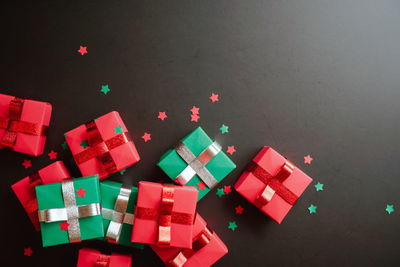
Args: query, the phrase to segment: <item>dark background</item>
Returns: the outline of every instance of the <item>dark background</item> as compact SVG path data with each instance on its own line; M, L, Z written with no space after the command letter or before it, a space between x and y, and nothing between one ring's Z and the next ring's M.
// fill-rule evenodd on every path
M340 0L246 1L230 0L170 1L84 1L74 4L69 2L20 4L14 5L1 3L0 87L1 93L50 102L53 106L51 129L43 156L36 158L12 152L0 151L3 266L76 266L78 248L85 246L101 249L105 252L118 251L133 254L134 266L162 266L162 261L149 249L139 251L110 245L97 241L42 248L40 235L35 231L9 186L32 172L52 162L47 155L53 148L65 162L75 176L79 176L69 152L62 151L63 133L87 121L113 110L119 111L134 139L142 160L123 175L115 175L109 179L134 184L143 179L153 181L169 181L155 165L162 153L196 127L201 126L226 149L226 145L235 145L237 152L231 157L238 167L220 185L233 185L248 162L264 144L272 146L315 179L280 226L276 224L235 192L219 199L213 191L199 203L198 210L227 245L229 252L215 266L398 266L400 166L399 162L400 66L400 5L399 1ZM190 122L190 108L194 105L200 107L200 123ZM212 92L220 94L220 102L212 103L208 98ZM102 84L109 84L111 91L105 96L99 91ZM140 138L145 131L152 133L152 140L146 143ZM158 111L165 111L169 117L163 122L157 119ZM302 161L308 153L315 159L309 167ZM88 54L81 56L77 51L80 45L88 46ZM307 208L311 204L318 205L317 214L310 215ZM240 203L245 209L243 215L236 215L234 209ZM229 126L229 134L222 135L219 129L223 123ZM24 159L31 159L33 167L26 169L21 165ZM239 227L233 232L226 227L234 219ZM394 204L395 211L389 216L385 210L387 204ZM318 181L324 184L324 191L316 192L314 185ZM32 257L23 256L26 246L34 250Z

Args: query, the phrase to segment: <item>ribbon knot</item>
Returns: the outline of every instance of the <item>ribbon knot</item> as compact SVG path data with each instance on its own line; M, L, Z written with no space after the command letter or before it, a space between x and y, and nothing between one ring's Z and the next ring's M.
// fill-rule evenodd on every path
M110 262L110 256L108 255L101 254L97 259L95 264L94 267L108 267Z

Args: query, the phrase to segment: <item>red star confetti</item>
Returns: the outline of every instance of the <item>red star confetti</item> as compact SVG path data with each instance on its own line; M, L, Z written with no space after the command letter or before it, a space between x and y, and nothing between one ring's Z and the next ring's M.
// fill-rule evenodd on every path
M237 152L236 151L234 147L235 146L228 146L227 149L227 153L230 153L228 154L233 155L233 153Z
M217 94L212 93L212 95L208 98L213 102L211 103L217 102L220 100L218 99L219 95Z
M33 254L33 252L31 248L29 246L28 248L24 248L24 255L28 256L32 256L30 255Z
M84 199L85 195L86 192L88 192L81 187L79 190L76 190L77 194L77 197L83 197Z
M244 209L240 204L239 206L235 207L235 210L236 214L242 214Z
M201 181L197 184L198 190L204 190L205 188L205 184Z
M196 114L192 114L191 117L191 121L194 122L198 122L198 120L200 117Z
M21 164L25 167L25 169L32 166L31 164L31 160L23 160L25 161Z
M70 224L67 223L67 221L65 221L59 224L61 228L61 230L69 231L68 230L68 228Z
M151 134L150 133L146 133L146 131L142 137L142 139L146 142L151 140Z
M84 47L80 46L80 49L78 51L82 56L84 56L82 55L89 53L87 51L87 47Z
M312 156L308 155L304 157L304 162L305 164L309 164L310 165L312 160L314 159L310 157Z
M223 192L227 195L231 192L231 186L224 186Z
M57 152L54 152L52 149L51 151L48 155L50 159L57 159Z
M197 115L199 114L199 108L195 106L193 106L191 110L190 110L192 114Z
M159 112L158 118L163 121L164 121L165 117L166 119L167 117L165 110L164 112Z

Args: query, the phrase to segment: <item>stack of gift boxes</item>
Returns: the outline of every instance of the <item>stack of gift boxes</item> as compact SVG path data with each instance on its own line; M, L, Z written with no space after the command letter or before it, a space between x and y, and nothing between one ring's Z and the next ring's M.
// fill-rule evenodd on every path
M137 187L126 186L106 179L111 175L137 163L140 158L128 130L117 111L113 111L87 123L81 125L65 134L67 143L83 177L79 178L72 178L62 161L58 161L47 166L15 183L12 188L25 210L37 231L41 231L43 247L94 239L140 249L147 243L168 267L211 266L228 252L227 247L201 216L196 212L197 202L218 185L236 166L222 150L220 145L214 141L199 127L162 155L157 165L174 181L176 185L140 181ZM312 180L304 173L270 147L263 147L256 157L252 160L235 185L236 191L274 220L280 223ZM43 153L51 112L51 105L47 103L23 99L0 94L0 147L36 156ZM132 266L132 256L115 254L105 255L96 250L85 248L79 251L77 267L89 267L100 266L117 267ZM203 182L206 189L198 191L194 185Z

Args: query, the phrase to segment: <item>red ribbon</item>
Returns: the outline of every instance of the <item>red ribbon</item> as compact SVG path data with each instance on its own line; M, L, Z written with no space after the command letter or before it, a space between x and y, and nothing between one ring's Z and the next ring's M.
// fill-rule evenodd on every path
M95 264L94 267L108 267L110 262L110 257L111 256L102 254L100 255L99 255L98 259L97 259Z
M290 162L286 161L277 174L274 176L269 173L255 162L251 162L247 168L247 171L252 172L254 176L266 185L266 186L260 193L257 197L254 203L257 207L261 208L267 204L271 199L275 192L281 197L288 203L293 206L299 197L297 196L281 183L286 179L293 173L294 167Z
M29 182L31 190L35 193L35 188L38 184L39 185L43 184L42 178L40 176L38 172L35 172L30 175L29 176ZM37 200L35 199L31 199L25 206L28 214L36 213L38 211L38 207Z
M98 159L106 171L106 172L110 174L116 172L117 168L115 162L110 154L110 150L122 145L131 141L130 135L126 132L119 134L115 136L110 139L104 141L100 134L95 122L91 120L91 122L85 124L87 133L88 139L89 148L75 155L74 156L77 164L79 165L85 162L94 158Z
M48 126L45 126L37 123L33 123L22 121L20 119L24 102L24 99L14 98L9 105L9 113L7 117L0 118L0 129L4 129L6 130L4 135L0 142L0 148L7 149L13 149L17 138L17 133L23 133L31 135L40 136L44 136L47 134L47 130Z
M135 212L135 217L140 219L149 220L158 220L158 233L156 245L160 247L170 247L171 235L171 224L173 223L187 225L192 225L194 220L193 214L182 213L178 212L172 211L174 203L174 185L163 185L161 202L159 210L158 209L138 207Z
M193 256L196 252L203 248L210 243L211 238L213 234L213 232L206 226L204 230L194 237L192 243L192 249L182 249L173 257L169 260L166 264L167 267L181 267L186 263L189 258Z

